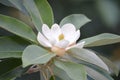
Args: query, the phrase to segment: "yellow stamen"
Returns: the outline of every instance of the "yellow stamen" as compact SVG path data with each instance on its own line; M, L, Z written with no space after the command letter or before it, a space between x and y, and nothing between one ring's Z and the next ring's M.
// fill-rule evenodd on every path
M59 35L59 40L63 40L64 39L64 35L62 34Z

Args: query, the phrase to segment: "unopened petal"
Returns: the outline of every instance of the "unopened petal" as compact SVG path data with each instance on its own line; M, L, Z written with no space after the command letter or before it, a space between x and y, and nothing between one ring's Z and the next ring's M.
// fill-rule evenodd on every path
M85 43L85 41L81 41L83 42L80 42L72 46L67 47L66 50L68 50L72 48L83 48Z
M55 44L55 46L59 47L60 48L64 48L68 47L69 43L69 41L65 40L61 40L61 41Z
M37 38L38 41L42 46L47 47L52 47L52 46L48 40L39 32Z

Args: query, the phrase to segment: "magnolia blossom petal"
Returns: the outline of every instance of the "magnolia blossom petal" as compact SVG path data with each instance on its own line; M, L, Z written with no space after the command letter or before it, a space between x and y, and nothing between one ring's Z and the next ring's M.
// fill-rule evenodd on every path
M56 42L52 35L53 35L51 31L47 25L45 24L43 24L42 29L42 31L44 35L50 42L50 43L54 44L54 42Z
M58 38L61 33L61 30L59 25L58 24L54 24L53 26L52 24L51 31L53 36L56 40L56 41L60 40Z
M75 26L72 24L68 23L68 24L63 25L61 29L62 32L65 38L66 41L67 39L70 43L70 44L74 42L76 42L76 40L75 40L78 35L79 33L78 34L79 31L76 32ZM76 35L77 33L77 36Z
M48 40L39 32L37 38L38 41L42 46L47 47L52 47L52 46Z
M64 25L61 27L61 30L65 37L66 39L67 37L69 40L72 35L73 34L76 32L75 26L72 24L69 23Z
M73 41L75 41L75 42L79 39L80 35L80 30L77 30L74 36L75 36Z
M77 30L71 37L71 39L69 39L70 44L69 42L70 46L71 44L76 43L77 39L78 40L80 36L80 30Z
M80 42L72 46L67 47L66 50L68 50L72 48L83 48L83 47L85 43L85 41L81 41L83 42Z
M83 41L78 43L77 43L75 47L79 48L83 48L85 43L85 41Z
M45 37L49 39L51 34L52 34L50 29L49 28L46 24L43 24L42 29L42 33L43 33Z
M74 25L70 23L66 23L68 24L64 24L61 28L62 31L65 32L67 31L69 34L69 31L74 32L76 31L76 29Z
M55 44L55 46L59 47L60 48L64 48L68 47L69 43L69 41L65 40L61 40L61 41Z

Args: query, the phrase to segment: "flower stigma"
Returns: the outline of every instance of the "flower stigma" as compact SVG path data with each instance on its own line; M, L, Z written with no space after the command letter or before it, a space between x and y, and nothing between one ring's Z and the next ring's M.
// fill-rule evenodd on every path
M59 41L64 39L64 35L62 34L60 34L59 37Z

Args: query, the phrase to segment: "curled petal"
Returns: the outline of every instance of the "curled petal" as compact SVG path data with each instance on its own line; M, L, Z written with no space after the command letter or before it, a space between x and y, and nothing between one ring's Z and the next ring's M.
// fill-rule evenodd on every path
M68 50L72 48L83 48L83 47L85 43L85 41L78 43L72 46L67 47L66 50Z
M85 43L85 41L83 41L76 44L78 45L74 46L78 48L83 48L83 47Z
M47 47L52 47L52 46L48 40L39 32L37 38L38 41L42 46Z

